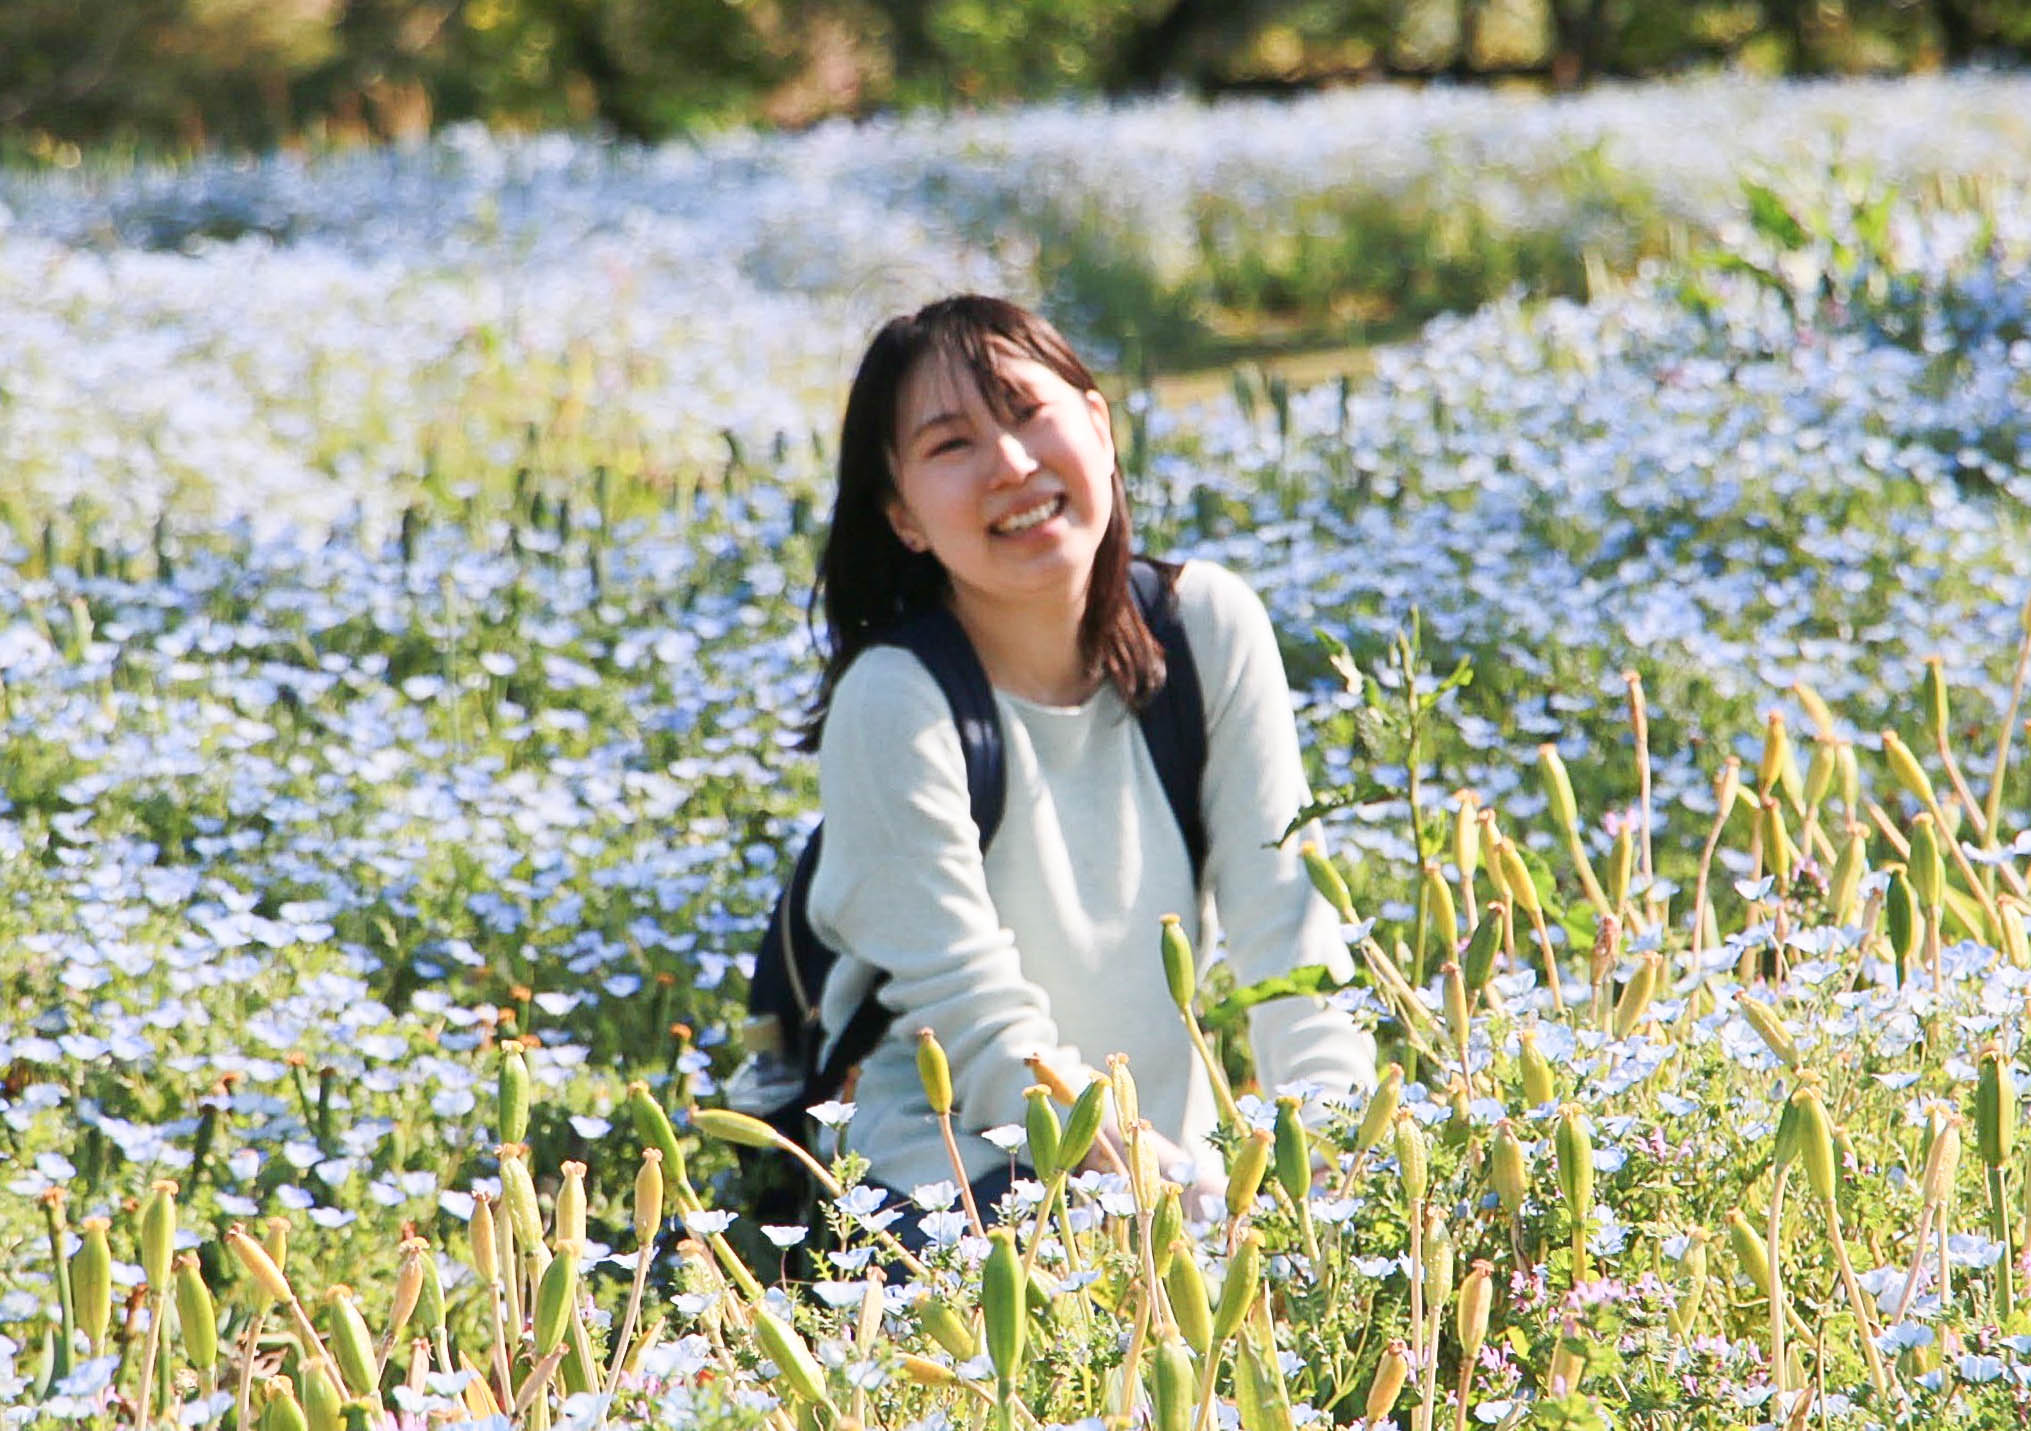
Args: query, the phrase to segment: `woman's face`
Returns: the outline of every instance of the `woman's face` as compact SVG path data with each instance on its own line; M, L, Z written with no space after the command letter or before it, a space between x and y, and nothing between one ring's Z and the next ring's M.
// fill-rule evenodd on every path
M932 355L919 363L902 384L891 461L896 490L886 510L898 537L913 550L932 552L948 575L958 598L1000 603L1066 598L1083 605L1094 558L1112 515L1114 452L1107 402L1097 391L1080 391L1048 367L1011 351L1000 355L996 369L1008 388L1007 418L997 417L969 369L952 359Z

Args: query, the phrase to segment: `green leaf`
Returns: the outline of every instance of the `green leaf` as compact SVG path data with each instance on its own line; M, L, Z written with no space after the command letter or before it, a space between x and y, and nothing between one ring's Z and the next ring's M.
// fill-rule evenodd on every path
M1561 1397L1540 1399L1533 1405L1530 1422L1535 1427L1555 1428L1559 1431L1607 1431L1607 1424L1591 1399L1578 1391Z
M1785 249L1798 249L1806 244L1808 236L1805 228L1774 190L1752 180L1743 180L1743 189L1748 202L1751 223L1757 231Z
M1343 640L1321 628L1315 627L1314 634L1319 643L1326 648L1329 666L1341 677L1348 693L1361 694L1363 690L1363 676L1349 648Z
M1315 795L1314 800L1299 811L1280 834L1276 842L1279 846L1312 821L1348 808L1394 798L1395 792L1372 778L1363 779L1328 789Z
M1322 996L1344 987L1325 965L1307 965L1234 990L1200 1015L1200 1024L1209 1032L1237 1031L1244 1026L1247 1013L1254 1006L1277 998L1297 996Z

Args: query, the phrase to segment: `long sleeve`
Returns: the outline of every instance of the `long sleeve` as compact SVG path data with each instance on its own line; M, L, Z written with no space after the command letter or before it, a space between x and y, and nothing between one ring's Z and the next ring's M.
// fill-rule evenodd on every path
M1238 577L1218 567L1194 562L1180 585L1182 613L1193 649L1215 659L1201 662L1209 751L1201 798L1209 840L1207 873L1228 958L1243 985L1307 964L1324 964L1343 982L1352 975L1352 961L1339 933L1337 916L1312 887L1297 850L1298 838L1277 846L1287 824L1309 801L1286 678L1273 627L1259 599ZM1374 1041L1345 1014L1316 999L1286 998L1257 1006L1250 1031L1263 1088L1307 1080L1335 1094L1374 1086Z

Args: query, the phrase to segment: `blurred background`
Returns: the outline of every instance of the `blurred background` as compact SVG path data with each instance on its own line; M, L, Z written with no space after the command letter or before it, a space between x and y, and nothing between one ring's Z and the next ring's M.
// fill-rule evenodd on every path
M474 119L509 129L593 128L643 141L745 123L797 125L885 108L1153 91L1285 93L1376 77L1519 83L1557 89L1727 65L1769 75L1898 73L1975 63L2017 66L2031 53L2030 0L9 0L0 5L0 159L68 165L85 149L126 148L145 154L412 139L443 123Z

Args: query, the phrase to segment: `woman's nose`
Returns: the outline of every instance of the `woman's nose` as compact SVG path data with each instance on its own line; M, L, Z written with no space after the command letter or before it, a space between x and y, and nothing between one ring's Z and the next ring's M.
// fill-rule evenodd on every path
M1037 470L1040 465L1016 433L1004 431L997 438L994 447L994 472L996 477L1006 480L1021 480Z

